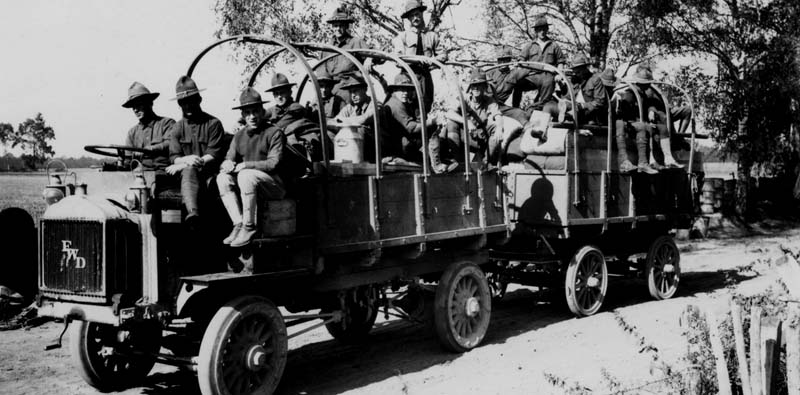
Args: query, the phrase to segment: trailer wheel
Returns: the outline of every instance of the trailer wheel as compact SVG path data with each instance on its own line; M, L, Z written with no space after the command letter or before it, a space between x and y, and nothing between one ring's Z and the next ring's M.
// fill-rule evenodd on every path
M593 246L584 246L572 257L566 273L565 284L565 291L567 304L571 312L580 317L594 315L601 307L608 287L608 273L605 259L601 251Z
M77 369L80 376L89 384L102 392L106 392L134 386L147 376L155 363L155 357L144 355L133 355L132 352L153 354L159 352L161 341L161 327L155 323L147 323L129 327L115 327L110 325L84 321L77 321L71 325L69 340L72 360Z
M367 336L373 327L377 317L379 308L378 303L378 289L373 286L363 286L355 289L347 293L344 297L343 316L341 321L326 324L326 328L333 338L343 342L356 342ZM322 310L328 312L328 310Z
M279 383L286 364L288 349L288 342L286 328L282 317L276 306L267 299L256 296L246 296L235 299L219 309L210 322L202 339L197 366L197 374L200 390L204 395L231 394L272 394Z
M652 297L657 300L669 299L677 292L680 276L680 253L672 237L664 235L655 239L651 245L646 258L646 267L647 283L649 292Z
M436 288L434 311L435 330L442 345L447 349L454 352L465 352L477 346L483 339L489 326L491 311L491 293L484 273L476 264L469 262L458 262L450 265L443 274Z

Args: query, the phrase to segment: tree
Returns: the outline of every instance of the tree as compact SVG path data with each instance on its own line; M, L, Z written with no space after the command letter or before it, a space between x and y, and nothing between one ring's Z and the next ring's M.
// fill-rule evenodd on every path
M644 37L657 48L709 57L717 64L716 99L710 103L708 122L716 139L728 153L736 153L738 160L737 212L742 215L748 214L750 209L748 189L752 165L774 162L778 153L785 152L792 121L794 117L790 102L800 94L797 81L800 76L797 57L800 5L796 0L717 0L711 1L689 0L641 0L635 8L633 24L639 31L638 37Z
M29 118L19 125L12 142L12 148L19 147L23 150L22 158L30 169L34 169L43 163L55 153L50 143L55 137L55 133L52 127L47 125L41 113L39 113L33 118Z
M596 65L602 68L608 63L616 65L623 61L635 62L645 53L646 48L630 45L629 12L635 4L635 0L486 0L484 4L488 18L487 38L497 45L509 45L520 48L525 41L532 41L535 37L531 23L536 15L543 15L549 18L554 39L571 52L580 52L588 54Z
M365 39L375 48L388 48L390 41L398 32L403 30L403 21L400 17L402 4L398 2L390 7L377 0L346 0L342 1L326 0L292 0L280 2L255 0L217 0L215 11L218 17L219 27L216 33L216 37L231 36L243 34L261 34L291 42L301 42L305 41L330 42L330 32L325 23L327 16L326 11L341 5L347 8L355 20L354 32ZM237 50L247 66L246 72L251 70L274 49L237 43ZM442 21L442 15L450 6L459 4L460 0L434 0L430 3L428 27L438 30Z

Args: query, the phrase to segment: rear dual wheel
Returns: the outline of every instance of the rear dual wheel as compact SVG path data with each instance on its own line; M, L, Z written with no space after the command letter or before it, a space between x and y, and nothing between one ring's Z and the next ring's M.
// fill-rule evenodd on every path
M570 311L578 317L591 316L601 309L608 286L608 273L605 259L601 251L593 246L584 246L572 257L567 270L565 280L565 296Z
M491 293L486 277L483 272L476 264L469 262L459 262L449 266L442 276L436 288L434 311L434 322L437 335L444 348L454 352L465 352L477 346L483 339L488 329L491 312Z

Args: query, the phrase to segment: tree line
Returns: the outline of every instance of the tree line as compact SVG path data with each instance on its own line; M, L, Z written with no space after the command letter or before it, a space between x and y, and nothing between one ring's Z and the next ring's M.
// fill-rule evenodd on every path
M0 159L0 172L27 171L38 169L54 156L55 152L51 144L55 137L55 130L47 124L42 114L38 113L32 118L28 118L15 129L10 123L0 123L0 147L5 153ZM76 158L70 157L57 158L65 162L67 168L85 168L102 165L102 160L86 156ZM18 156L10 153L9 149L17 150L22 153Z
M794 172L800 162L797 126L800 91L800 2L792 0L448 0L425 1L428 8L428 27L439 31L452 59L471 59L494 60L495 51L504 46L519 50L535 37L532 26L535 16L544 15L549 17L554 38L568 53L589 55L598 71L611 67L618 69L618 75L640 63L656 64L661 61L690 56L695 61L681 67L671 75L659 75L660 79L685 87L691 96L699 125L709 131L722 150L737 159L739 184L737 208L742 215L749 211L747 188L754 167L773 167L784 172ZM374 0L293 0L279 3L254 0L218 0L215 8L219 23L217 35L264 34L290 41L329 41L325 11L343 3L357 20L354 31L376 48L388 48L388 42L403 26L397 3ZM486 28L483 36L475 36L442 23L462 7L476 8ZM240 43L237 49L248 66L247 73L264 58L265 49ZM711 64L711 70L700 65Z

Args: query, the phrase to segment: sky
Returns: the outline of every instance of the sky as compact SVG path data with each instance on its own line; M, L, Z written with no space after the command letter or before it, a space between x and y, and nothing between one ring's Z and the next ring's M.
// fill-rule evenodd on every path
M156 113L178 119L180 114L177 103L168 99L174 97L175 84L197 54L215 40L213 34L217 26L212 1L184 0L157 1L153 0L121 1L79 0L28 0L5 3L0 14L0 51L3 60L0 75L0 91L5 96L0 111L0 121L17 125L40 111L57 134L53 145L57 156L79 156L85 154L83 146L89 144L122 144L126 132L136 121L131 110L120 107L127 97L127 89L135 81L143 82L151 91L162 93L153 106ZM204 107L228 124L235 122L237 114L230 110L241 87L241 68L229 60L229 53L222 50L209 53L193 75L199 86L208 89L204 93Z

